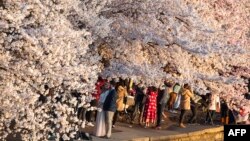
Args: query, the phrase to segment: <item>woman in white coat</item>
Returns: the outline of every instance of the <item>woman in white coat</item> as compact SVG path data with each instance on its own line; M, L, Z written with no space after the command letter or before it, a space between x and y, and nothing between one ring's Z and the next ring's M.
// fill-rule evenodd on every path
M103 109L103 104L105 100L107 95L108 95L110 86L108 82L106 82L104 86L104 88L100 96L99 102L98 105L98 111L96 120L95 133L96 136L101 137L106 135L106 131L105 128L106 130L105 121L105 115Z

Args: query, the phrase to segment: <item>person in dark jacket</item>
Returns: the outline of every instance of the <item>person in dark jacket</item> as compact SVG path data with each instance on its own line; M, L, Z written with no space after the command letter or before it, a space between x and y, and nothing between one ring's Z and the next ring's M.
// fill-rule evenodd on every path
M112 129L112 122L114 114L117 109L116 104L117 97L117 93L115 89L115 86L116 84L114 80L113 79L110 83L111 87L111 89L104 102L103 109L105 113L106 123L106 129L107 133L106 134L106 138L110 138L111 137Z
M225 125L225 124L229 124L229 109L225 99L222 99L221 102L221 123Z

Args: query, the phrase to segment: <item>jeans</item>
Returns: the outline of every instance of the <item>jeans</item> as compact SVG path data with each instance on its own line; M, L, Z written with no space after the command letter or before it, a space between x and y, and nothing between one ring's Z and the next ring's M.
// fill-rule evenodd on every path
M206 122L211 123L209 122L213 123L213 119L215 112L215 110L210 110L208 112L207 111Z
M183 124L183 121L188 110L186 110L182 109L181 112L179 122L181 124Z
M116 125L115 124L119 115L119 112L117 110L114 114L112 122L112 125Z
M156 126L161 126L162 116L162 112L163 114L166 104L167 103L162 103L164 104L158 104L157 107L157 122Z
M131 119L134 121L136 118L138 114L139 111L140 114L138 119L140 123L140 117L143 112L144 106L145 105L141 103L143 102L136 102L135 105L133 113Z
M189 120L189 123L196 123L197 122L196 118L197 114L197 111L198 105L196 104L192 105L191 106L192 116Z

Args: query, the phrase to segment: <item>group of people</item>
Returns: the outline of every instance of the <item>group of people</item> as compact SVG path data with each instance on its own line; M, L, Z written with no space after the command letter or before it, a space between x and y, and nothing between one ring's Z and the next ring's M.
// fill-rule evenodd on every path
M145 87L141 81L138 85L134 85L132 81L120 79L118 82L114 80L109 81L109 82L99 77L96 87L96 92L92 95L96 98L91 101L92 105L97 107L96 121L95 128L95 135L101 137L110 138L111 136L112 130L115 126L119 113L123 112L128 106L126 97L130 96L134 96L133 111L131 115L131 119L132 123L137 122L147 128L153 125L157 129L161 129L162 118L167 116L163 112L167 110L172 113L177 113L176 109L180 109L179 126L180 127L185 129L184 120L188 112L188 111L192 110L192 115L188 122L191 123L197 122L197 109L202 103L206 103L207 114L206 116L205 123L213 124L213 118L216 112L221 112L221 121L224 125L229 123L229 109L225 101L219 102L221 101L218 95L214 93L209 93L203 97L194 92L189 84L185 84L182 86L178 83L173 84L172 82L165 81L163 85L158 88L154 86L149 87ZM136 118L139 121L135 121Z

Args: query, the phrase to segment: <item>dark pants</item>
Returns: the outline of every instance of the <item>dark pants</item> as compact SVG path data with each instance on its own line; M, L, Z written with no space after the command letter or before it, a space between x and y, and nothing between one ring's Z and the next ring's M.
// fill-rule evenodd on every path
M164 111L166 103L162 104L158 104L157 107L157 122L156 126L161 126L162 116L162 114Z
M112 125L116 125L114 124L118 121L117 120L119 113L117 110L114 114L112 122Z
M213 122L213 118L215 114L215 110L208 110L206 117L206 122L211 123Z
M139 112L140 114L138 119L140 120L140 115L142 114L143 110L143 105L141 101L137 102L136 101L133 113L131 119L134 121L138 115Z
M91 111L87 111L86 114L86 119L88 122L92 122L93 120L92 119L94 116L94 122L96 120L97 112L96 110L89 110ZM91 101L90 104L92 107L97 107L98 101L95 99Z
M196 123L197 121L196 117L197 115L197 111L198 105L196 104L192 104L191 106L192 116L189 120L189 123Z
M229 116L229 110L226 104L224 103L222 104L221 105L221 117L224 118Z
M184 119L186 114L188 110L186 110L182 109L181 112L179 122L181 124L183 124Z
M83 121L87 120L86 119L86 115L87 109L82 107L81 107L79 108L78 109L77 115L78 119L79 119Z
M86 112L86 121L88 122L92 122L92 118L94 114L94 111L90 111L92 110Z
M141 108L141 110L139 116L139 122L141 125L143 117L143 116L145 105L145 103L142 103Z
M235 118L233 114L232 110L229 110L229 124L236 124Z

